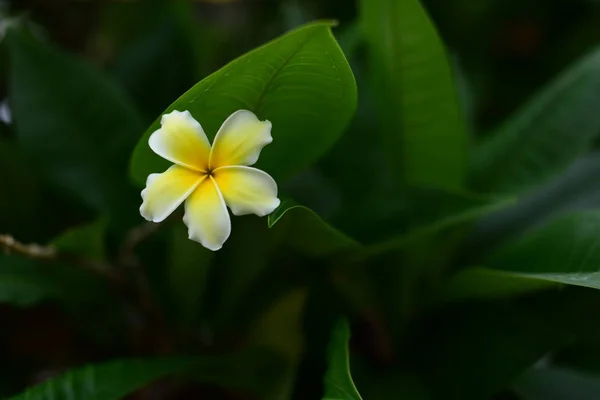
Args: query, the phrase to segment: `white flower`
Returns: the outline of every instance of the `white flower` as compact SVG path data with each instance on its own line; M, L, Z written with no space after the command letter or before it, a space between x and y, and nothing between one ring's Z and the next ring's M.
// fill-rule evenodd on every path
M150 148L157 154L175 164L161 174L152 174L148 176L146 187L141 193L143 201L139 212L146 220L160 223L185 201L185 214L183 220L188 228L189 238L214 251L220 249L231 233L230 217L226 205L234 215L255 214L259 216L268 215L279 206L276 183L270 175L258 169L250 167L256 162L263 147L272 142L270 121L260 121L251 111L239 110L226 119L215 136L212 148L199 122L187 111L176 111L163 115L160 128L152 134L149 140Z

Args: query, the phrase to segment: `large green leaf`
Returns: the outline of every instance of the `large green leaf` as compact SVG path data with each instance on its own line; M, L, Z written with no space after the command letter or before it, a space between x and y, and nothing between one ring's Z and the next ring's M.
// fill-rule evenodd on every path
M371 238L379 238L385 232L388 237L365 248L365 252L368 257L364 266L356 268L353 273L349 267L344 290L354 301L360 302L362 307L372 307L371 301L376 302L388 328L394 332L404 330L409 317L421 303L427 303L438 294L441 275L445 275L444 270L451 266L470 226L477 218L500 207L507 205L511 200L499 199L464 193L457 193L440 190L413 189L404 198L396 199L393 204L398 210L382 221L371 233Z
M212 357L173 357L167 358L125 359L90 365L74 369L33 387L9 400L45 400L49 399L64 400L113 400L121 399L155 380L174 374L183 374L191 380L199 382L210 383L248 391L254 393L263 394L269 391L277 380L281 379L282 358L265 348L254 347L243 351Z
M349 353L350 329L347 320L341 319L336 325L332 333L329 348L329 365L324 380L325 389L324 400L363 400L354 383L351 375Z
M356 86L349 66L330 30L330 23L320 22L301 27L233 61L197 84L172 104L165 112L176 110L189 110L201 123L209 138L213 138L221 124L230 114L239 109L247 109L254 112L260 119L269 119L273 124L273 143L265 148L257 165L279 179L287 177L311 164L334 144L352 116L356 106ZM149 135L159 127L158 118L137 145L131 161L131 174L136 182L142 185L150 173L164 171L170 164L153 153L147 145Z
M554 221L500 247L485 259L484 265L495 269L518 272L524 274L534 274L538 277L542 276L546 279L581 286L599 288L600 256L600 212L582 212L565 216Z
M461 271L450 279L443 294L444 300L459 300L471 298L497 298L510 297L563 285L569 285L600 289L600 250L598 238L600 234L600 212L582 212L564 216L507 243L491 253L482 263L489 268L472 268Z
M525 274L482 268L469 268L459 272L451 278L444 289L442 294L443 300L452 301L464 300L476 298L483 299L492 299L510 297L550 288L556 286L555 282L549 280L540 275L529 274Z
M454 76L444 46L437 33L435 28L419 0L361 0L362 29L370 49L370 66L374 82L378 87L379 111L383 123L384 143L389 153L390 161L408 183L457 188L462 186L467 170L467 153L468 139L454 84Z
M526 370L543 357L577 340L590 330L589 314L600 305L600 294L595 291L571 287L561 291L543 292L517 299L498 301L473 301L454 303L421 320L412 337L403 344L404 353L399 356L404 366L417 374L431 393L432 399L467 400L489 399L500 390L505 389Z
M380 242L373 245L371 252L376 253L401 248L413 240L441 232L449 228L460 226L477 219L489 213L507 206L516 201L511 198L503 198L484 196L477 194L415 187L404 192L401 197L380 206L372 213L378 217L371 223L376 226L365 232L372 240L380 240ZM371 207L377 207L374 203Z
M268 218L269 227L273 227L280 232L284 237L283 242L299 250L305 254L318 257L337 253L345 250L356 249L359 245L358 243L322 220L315 212L290 200L285 200Z
M596 48L576 62L513 115L495 132L476 149L472 165L473 183L479 188L497 192L522 192L542 182L560 171L582 153L589 149L594 139L600 132L600 116L596 106L600 100L600 49Z
M201 366L201 361L190 358L172 359L143 359L114 361L96 365L92 365L72 370L58 377L53 378L18 395L9 400L45 400L49 399L62 400L118 400L156 379L189 369L197 363Z
M114 83L86 64L45 44L36 41L13 28L7 37L11 69L9 85L11 103L18 141L33 157L42 173L56 185L95 209L113 211L120 208L134 196L127 184L127 156L133 146L136 137L143 129L140 118L128 99Z
M572 166L559 176L530 193L522 197L513 205L486 216L477 224L470 241L470 247L482 252L489 248L517 235L534 226L538 226L568 212L590 210L597 209L600 205L600 188L597 183L600 172L600 154L595 152L577 160Z

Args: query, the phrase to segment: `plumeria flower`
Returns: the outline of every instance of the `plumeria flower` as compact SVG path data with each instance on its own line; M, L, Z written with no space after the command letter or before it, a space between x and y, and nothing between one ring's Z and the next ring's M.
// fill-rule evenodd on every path
M250 166L257 162L261 149L272 141L270 120L261 121L250 111L240 109L227 118L218 131L211 146L199 122L187 111L174 111L161 117L161 127L150 136L149 145L153 152L175 164L161 174L149 174L146 187L141 194L143 201L139 211L146 220L160 223L185 201L185 213L183 220L188 228L189 238L214 251L219 250L230 235L231 224L227 206L234 215L255 214L262 217L274 211L280 204L276 182L269 174Z

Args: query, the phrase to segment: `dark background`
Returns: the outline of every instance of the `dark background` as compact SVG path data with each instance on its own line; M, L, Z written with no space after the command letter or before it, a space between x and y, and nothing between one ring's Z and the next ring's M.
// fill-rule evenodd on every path
M360 94L367 90L363 73L363 49L360 43L351 45L357 7L353 1L336 0L202 1L185 3L174 12L162 1L96 1L13 0L1 3L7 15L25 15L49 41L97 66L125 88L142 114L146 127L175 99L197 82L241 54L307 21L324 18L339 20L339 26L335 31L344 49L352 49L349 59L356 76ZM600 41L600 2L591 0L428 0L424 2L450 51L457 73L457 82L474 140L483 136L574 60ZM11 394L68 366L121 354L123 349L112 347L109 351L86 338L58 308L51 304L42 304L32 308L22 309L0 305L0 396ZM36 170L16 155L23 150L11 144L0 155L0 168L5 172L0 192L0 233L8 232L26 242L47 242L69 227L92 220L96 213L89 206L45 183L31 183L21 175L37 175ZM326 217L335 217L340 200L333 196L298 198ZM320 186L320 176L316 167L316 173L304 175L291 185L299 188ZM0 48L0 101L7 96L7 63ZM11 125L0 121L0 141L12 143ZM180 18L193 18L193 31L179 29ZM358 115L369 114L368 104L361 99ZM144 342L143 335L133 341ZM31 117L35 119L36 110L31 110ZM359 153L360 143L353 147Z

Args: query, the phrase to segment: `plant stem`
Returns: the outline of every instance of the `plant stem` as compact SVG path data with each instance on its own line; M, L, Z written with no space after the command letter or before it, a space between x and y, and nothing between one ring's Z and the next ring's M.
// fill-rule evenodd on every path
M8 254L12 253L33 259L49 262L63 262L95 274L100 275L116 285L121 286L125 283L123 277L109 265L96 260L92 260L72 254L60 251L52 246L44 246L37 244L25 244L18 241L10 235L5 234L0 236L0 248L4 250Z

